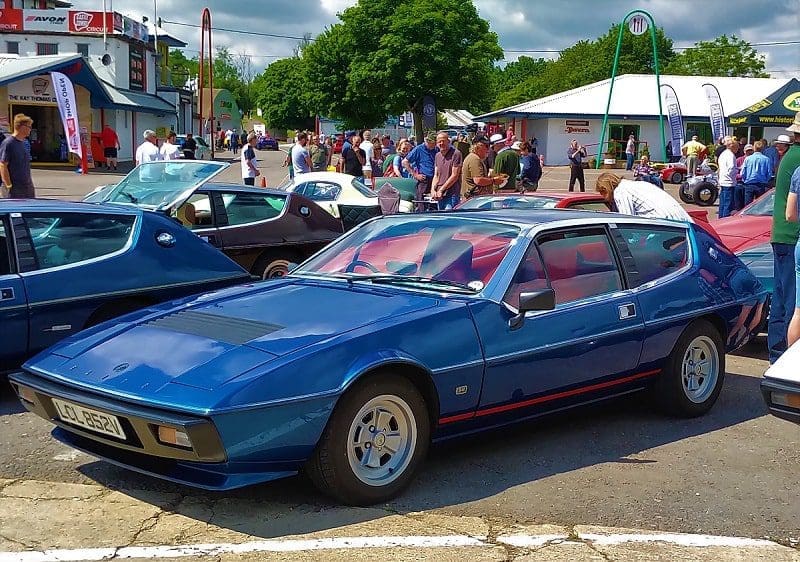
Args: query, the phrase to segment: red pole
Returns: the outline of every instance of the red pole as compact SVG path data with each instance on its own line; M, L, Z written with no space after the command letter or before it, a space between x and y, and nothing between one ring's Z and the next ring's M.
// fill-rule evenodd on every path
M213 69L212 46L212 28L210 11L207 7L203 9L201 16L201 47L199 59L199 91L200 135L204 137L204 131L203 120L205 116L204 108L205 76L205 64L204 53L206 32L208 35L208 76L210 104L209 113L209 130L211 134L210 138L211 156L213 160L215 149L214 126L213 91Z

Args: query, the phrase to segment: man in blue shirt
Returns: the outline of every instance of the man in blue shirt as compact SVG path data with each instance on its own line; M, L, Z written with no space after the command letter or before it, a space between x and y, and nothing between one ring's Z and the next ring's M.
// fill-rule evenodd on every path
M436 146L436 136L433 132L426 135L424 142L414 148L402 162L403 167L408 170L412 177L417 180L415 199L417 202L417 212L425 212L425 206L424 199L425 195L430 193L435 166L435 159L438 149Z
M754 143L754 153L744 159L741 171L741 178L744 185L744 205L748 205L756 198L764 193L772 176L772 162L763 152L765 143L759 140Z

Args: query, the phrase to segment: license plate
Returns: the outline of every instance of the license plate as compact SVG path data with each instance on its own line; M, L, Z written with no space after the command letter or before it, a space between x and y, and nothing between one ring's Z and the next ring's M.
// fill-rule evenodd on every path
M62 421L85 428L92 431L111 436L124 440L126 436L120 424L119 420L116 416L81 406L77 404L53 398L52 401L57 410L58 416Z

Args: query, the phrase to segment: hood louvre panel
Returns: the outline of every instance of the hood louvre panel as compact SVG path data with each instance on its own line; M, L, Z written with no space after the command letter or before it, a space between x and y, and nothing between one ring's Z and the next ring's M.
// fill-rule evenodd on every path
M234 318L190 310L183 310L145 323L144 325L207 338L216 340L234 345L240 345L284 328L284 326L239 318Z

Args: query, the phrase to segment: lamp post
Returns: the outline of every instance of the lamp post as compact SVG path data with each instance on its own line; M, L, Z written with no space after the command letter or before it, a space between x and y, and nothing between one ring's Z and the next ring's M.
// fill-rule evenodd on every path
M619 28L617 44L612 68L612 72L607 103L602 124L600 140L598 147L598 156L596 160L596 169L600 168L600 155L604 148L605 138L612 93L616 75L624 28L627 22L631 33L638 35L645 33L649 28L652 43L654 67L656 79L656 91L658 100L659 116L659 126L663 152L666 156L666 143L663 122L663 115L656 38L656 32L653 18L647 11L637 9L629 12L620 23Z

